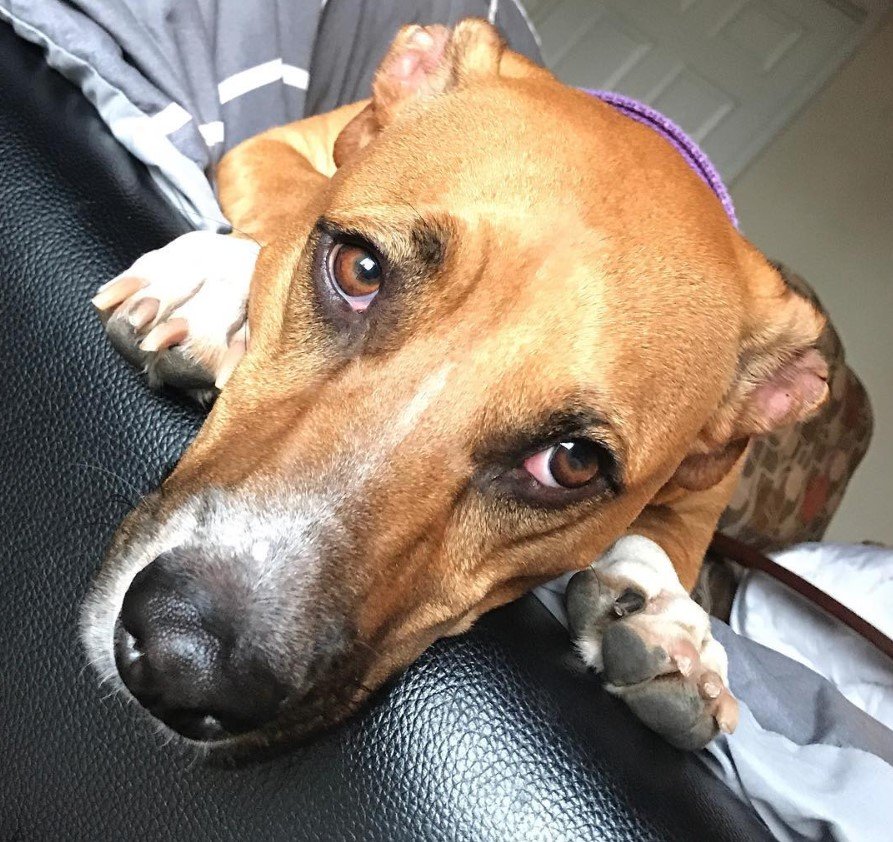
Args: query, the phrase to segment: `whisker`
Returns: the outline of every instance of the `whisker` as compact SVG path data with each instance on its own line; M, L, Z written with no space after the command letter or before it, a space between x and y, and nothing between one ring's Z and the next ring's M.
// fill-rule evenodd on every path
M129 509L134 508L138 504L139 500L134 500L129 498L122 494L116 492L112 492L112 499L118 500L119 502L123 502Z
M374 655L379 658L383 658L384 657L382 652L372 645L361 640L357 640L356 643L366 649Z
M371 695L374 691L364 683L356 679L350 678L348 680L350 684L357 687L361 689L367 693L367 695Z
M80 523L72 525L83 529L101 527L110 528L108 527L114 528L120 525L120 520L117 519L113 520L99 520L83 521Z
M232 229L234 231L246 238L252 240L259 248L263 248L266 245L260 241L255 237L248 232L236 226L231 223L228 223Z
M423 226L426 222L425 218L422 214L412 203L399 193L395 191L388 191L389 194L397 201L403 204L409 208Z
M75 462L74 466L96 471L123 484L129 488L137 497L142 496L142 492L133 482L109 469L97 464L85 462Z

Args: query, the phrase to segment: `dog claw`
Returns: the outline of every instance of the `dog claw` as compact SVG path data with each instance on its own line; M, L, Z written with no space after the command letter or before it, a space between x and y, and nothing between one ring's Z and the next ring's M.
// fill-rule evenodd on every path
M613 612L619 618L625 617L642 610L645 604L645 596L634 589L628 588L613 602Z
M739 721L740 713L738 702L729 691L723 688L717 700L715 709L713 714L718 727L724 734L732 734L736 729Z
M232 339L221 361L215 383L216 389L222 389L229 379L246 351L247 345L245 337L245 328L243 327Z
M680 656L675 659L675 663L678 670L683 676L687 677L692 674L694 667L692 659L686 656Z
M670 646L672 662L678 672L685 677L692 676L701 665L699 654L696 648L687 640L682 639L676 641Z
M709 671L702 676L700 683L701 695L707 699L717 699L723 691L723 686L722 681L718 674L712 671Z
M96 309L103 311L111 309L136 293L146 285L146 280L133 276L123 276L112 281L101 287L91 302Z
M140 344L140 349L145 352L152 353L168 348L183 341L188 336L188 322L181 318L174 318L157 326L150 331Z
M146 297L142 299L135 304L128 314L127 321L135 331L141 331L157 317L160 306L158 299Z

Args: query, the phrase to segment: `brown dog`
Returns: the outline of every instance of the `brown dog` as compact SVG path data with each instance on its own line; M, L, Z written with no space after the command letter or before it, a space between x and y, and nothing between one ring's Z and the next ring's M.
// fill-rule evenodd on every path
M688 597L718 517L728 501L748 439L809 415L826 398L825 365L812 348L823 320L731 226L717 198L664 139L508 50L490 24L468 19L454 29L404 27L379 70L371 100L267 132L232 150L219 168L220 197L237 235L190 234L145 257L99 292L95 300L118 347L159 379L199 392L228 383L175 472L123 522L84 610L83 629L90 656L157 717L186 736L232 750L302 737L341 719L438 637L462 632L483 612L610 552L574 582L568 601L582 653L650 725L681 746L697 746L736 723L736 704L725 688L725 655L709 634L706 617Z

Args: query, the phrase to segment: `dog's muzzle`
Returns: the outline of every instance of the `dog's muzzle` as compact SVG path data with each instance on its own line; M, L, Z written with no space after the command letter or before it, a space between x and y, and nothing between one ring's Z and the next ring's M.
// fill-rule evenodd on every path
M84 606L81 624L88 655L103 679L119 685L159 721L185 737L232 753L305 738L343 720L371 693L365 679L379 650L362 640L356 624L362 592L351 537L328 498L292 487L259 497L254 492L210 489L176 499L157 493L145 499L122 524Z

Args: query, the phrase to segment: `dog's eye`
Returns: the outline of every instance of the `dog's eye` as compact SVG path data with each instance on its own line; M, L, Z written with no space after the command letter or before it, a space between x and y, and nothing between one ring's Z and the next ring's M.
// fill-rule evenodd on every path
M524 461L524 469L543 486L556 488L577 489L592 482L600 475L602 456L602 451L599 445L585 439L573 439L553 446L537 453Z
M379 259L369 250L359 245L347 243L336 243L330 251L328 259L329 274L335 289L354 311L362 311L366 309L378 293L382 280L383 271Z

